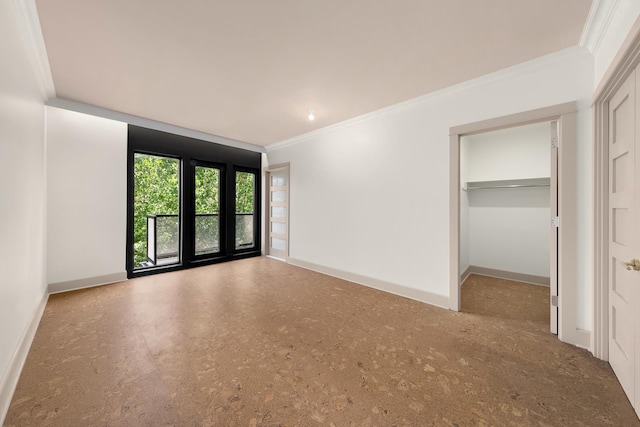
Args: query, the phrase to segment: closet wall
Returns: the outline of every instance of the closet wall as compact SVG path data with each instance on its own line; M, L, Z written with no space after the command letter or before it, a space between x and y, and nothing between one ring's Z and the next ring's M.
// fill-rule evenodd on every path
M466 190L467 182L550 177L550 123L540 123L465 137L461 138L461 178L460 225L461 272L465 272L470 266L488 268L507 272L549 277L550 265L550 187Z

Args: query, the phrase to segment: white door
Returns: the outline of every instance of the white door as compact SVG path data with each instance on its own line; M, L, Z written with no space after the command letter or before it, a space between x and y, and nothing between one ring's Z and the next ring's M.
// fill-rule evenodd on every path
M637 81L639 74L636 68L609 103L609 252L610 259L609 278L609 362L637 413L640 409L640 370L637 366L640 362L640 309L640 271L626 269L624 263L640 257L640 174L636 173L636 165L640 160L637 142L638 138L638 113L640 109L636 107L637 92L640 87Z
M552 218L550 220L550 311L550 332L558 336L558 224L552 219L558 216L558 121L551 121L550 128L552 145L551 149L550 182L550 213Z
M272 169L267 172L268 176L267 213L268 222L267 227L267 242L266 246L268 255L285 260L287 259L289 248L289 171L288 166L282 168Z

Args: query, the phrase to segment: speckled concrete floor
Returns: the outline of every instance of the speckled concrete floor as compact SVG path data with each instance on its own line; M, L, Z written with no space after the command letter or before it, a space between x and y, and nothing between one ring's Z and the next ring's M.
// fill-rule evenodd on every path
M144 278L118 284L50 297L6 420L6 426L153 426L168 425L191 426L457 426L640 425L607 363L592 358L588 352L562 343L547 332L548 325L539 320L509 319L483 314L455 313L263 258L256 258ZM463 297L472 295L463 288Z

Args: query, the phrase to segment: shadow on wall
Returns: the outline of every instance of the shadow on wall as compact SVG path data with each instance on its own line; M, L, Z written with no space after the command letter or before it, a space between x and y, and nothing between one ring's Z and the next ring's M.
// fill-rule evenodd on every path
M501 189L479 190L468 191L468 202L470 207L484 207L525 208L549 208L550 200L549 187L534 188L515 188Z

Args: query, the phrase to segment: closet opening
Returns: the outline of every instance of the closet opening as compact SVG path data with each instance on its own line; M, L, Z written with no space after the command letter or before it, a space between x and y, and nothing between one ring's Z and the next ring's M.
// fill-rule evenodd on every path
M553 220L557 215L557 120L536 123L462 136L460 140L460 255L461 311L511 320L521 320L547 325L552 333L557 334L557 307L551 301L557 294L557 230Z
M462 229L465 220L461 207L461 195L466 187L467 200L471 192L472 202L486 215L491 208L490 200L482 200L481 192L488 192L483 196L498 203L498 191L542 191L537 187L490 189L478 189L487 185L499 186L495 181L518 181L501 183L505 185L546 185L545 176L513 176L513 180L496 177L461 179L461 165L466 161L461 155L464 138L496 131L513 129L530 125L557 123L556 139L550 129L546 139L550 149L557 142L557 218L554 223L558 225L556 246L549 241L549 288L537 287L548 290L549 330L554 331L553 319L557 318L557 335L560 340L585 348L589 348L591 336L588 332L577 328L577 304L578 290L577 285L576 168L576 122L577 102L562 104L461 125L450 128L450 229L449 308L456 311L461 310L461 285L467 265L471 266L474 259L463 259L466 251L463 233L469 232ZM520 202L535 200L541 210L544 196L529 194L520 198ZM555 188L550 155L549 164L549 193ZM483 270L485 275L506 269L495 264L489 271ZM552 219L550 213L546 219L548 233L551 233ZM497 299L498 305L507 303L507 298L500 295ZM502 225L506 226L514 218L507 216ZM489 233L492 244L498 242L498 238ZM506 258L501 261L518 262L522 259ZM536 271L528 271L528 275L543 276ZM525 251L525 262L531 256ZM551 214L551 195L548 209ZM552 314L557 305L557 316ZM488 214L489 220L497 219ZM469 189L469 181L475 189ZM552 256L557 250L557 257Z

